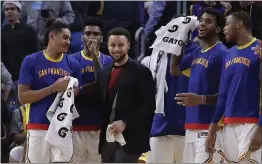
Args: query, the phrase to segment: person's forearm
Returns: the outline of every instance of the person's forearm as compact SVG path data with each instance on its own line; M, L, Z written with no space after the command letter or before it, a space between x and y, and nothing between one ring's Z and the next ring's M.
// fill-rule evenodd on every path
M218 92L217 94L211 95L207 95L206 98L206 104L209 105L216 105L218 97Z
M19 100L21 104L28 104L36 102L48 96L54 92L52 89L51 85L50 87L46 87L42 89L38 90L28 90L20 94L19 95Z
M212 134L215 134L220 128L217 124L213 123L211 123L209 129L209 131L208 132Z
M97 55L91 55L93 56L94 70L96 80L98 77L98 73L102 68L102 66L99 60Z
M14 142L19 145L23 144L25 142L26 138L26 134L24 133L18 133L14 135Z
M181 72L179 68L179 64L182 58L182 55L178 56L174 55L171 56L170 65L170 73L175 76L181 75Z

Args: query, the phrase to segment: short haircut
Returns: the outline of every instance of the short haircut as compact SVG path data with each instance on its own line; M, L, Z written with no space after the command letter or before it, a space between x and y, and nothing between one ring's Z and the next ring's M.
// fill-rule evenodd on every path
M99 27L101 32L103 31L104 27L103 21L99 18L97 17L87 17L86 21L85 19L83 30L86 26L98 26Z
M52 19L51 20L47 20L49 21L47 22L45 27L47 31L46 32L44 39L45 46L46 45L47 45L49 41L49 36L50 32L52 32L56 33L61 32L61 30L65 28L69 29L69 27L63 23L63 22Z
M199 17L199 19L201 18L204 13L206 13L215 17L217 27L219 27L223 28L225 25L225 17L219 13L219 11L212 7L208 7L204 9Z
M247 30L252 31L252 19L248 14L247 12L243 11L236 11L238 12L234 12L230 15L233 17L238 21L242 21L245 26Z
M112 29L108 32L107 36L107 40L111 35L121 35L125 36L128 40L130 43L131 41L131 36L128 30L124 28L121 27L117 27Z

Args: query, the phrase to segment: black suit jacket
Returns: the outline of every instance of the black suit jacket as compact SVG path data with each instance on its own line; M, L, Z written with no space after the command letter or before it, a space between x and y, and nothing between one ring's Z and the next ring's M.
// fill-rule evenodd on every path
M156 105L155 104L155 87L152 75L149 69L144 66L140 63L129 58L127 64L122 68L122 72L119 76L118 80L118 89L116 102L115 115L114 121L123 120L126 124L126 128L123 133L126 143L123 147L127 153L141 153L146 152L150 150L149 141L152 122ZM100 71L97 82L88 89L88 87L80 92L80 97L85 97L82 101L84 105L84 99L87 103L88 97L93 97L94 100L96 96L99 97L102 105L103 112L103 118L104 122L102 126L100 136L99 151L101 154L101 150L106 140L106 130L109 123L109 118L112 110L112 106L108 104L108 87L112 66L111 64Z

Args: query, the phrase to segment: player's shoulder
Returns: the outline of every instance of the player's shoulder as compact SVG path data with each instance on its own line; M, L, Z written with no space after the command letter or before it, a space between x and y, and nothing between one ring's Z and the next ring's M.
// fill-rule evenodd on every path
M129 63L130 63L132 67L135 72L140 73L150 72L151 71L147 68L149 67L147 67L141 63L136 60L134 60L130 58L129 59Z
M223 56L227 54L228 52L228 48L222 43L218 43L215 48L214 51L215 49L215 54L220 56L223 55Z
M75 65L79 65L79 61L72 55L65 54L65 58L66 56L70 62Z
M79 61L81 57L81 51L77 52L74 53L69 55L70 56L73 58L74 58Z
M105 54L106 53L99 52L101 57L106 58L112 58L110 56Z
M32 64L36 64L36 60L44 56L43 53L43 51L38 51L40 52L37 52L30 54L26 56L25 57L23 60L25 62Z
M111 56L105 54L100 52L100 57L99 57L101 62L102 62L103 67L108 66L106 65L111 65L113 62L113 60Z

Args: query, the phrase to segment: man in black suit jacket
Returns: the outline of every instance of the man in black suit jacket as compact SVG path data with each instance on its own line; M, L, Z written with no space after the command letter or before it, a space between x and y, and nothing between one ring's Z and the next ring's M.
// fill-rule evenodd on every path
M94 86L90 87L84 87L78 96L83 96L86 101L88 97L95 97L99 96L102 104L104 124L101 129L99 148L99 152L101 153L103 163L136 163L141 154L150 150L149 141L150 133L155 107L155 85L150 70L138 62L128 57L128 50L130 46L130 34L126 29L120 28L113 28L108 34L108 48L110 53L114 60L114 64L103 69L99 72L97 81L95 85L99 91L94 90ZM106 133L108 125L112 125L110 128L109 133L116 136L121 133L123 134L126 144L122 146L117 142L106 142ZM81 110L79 106L77 108Z

